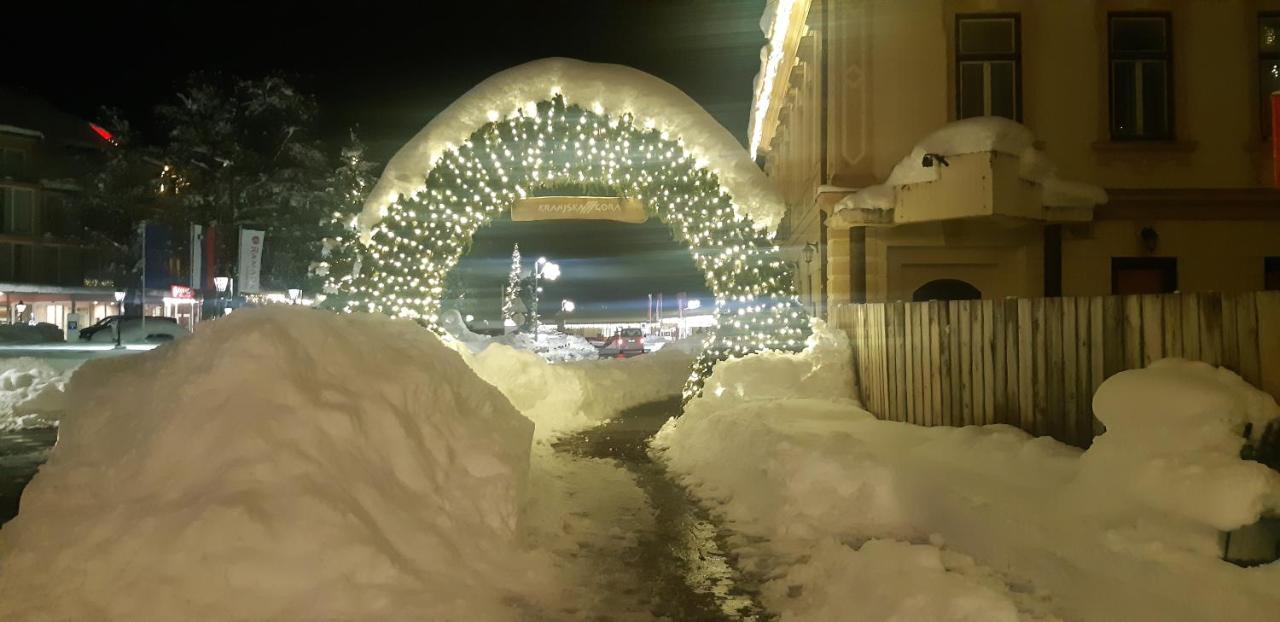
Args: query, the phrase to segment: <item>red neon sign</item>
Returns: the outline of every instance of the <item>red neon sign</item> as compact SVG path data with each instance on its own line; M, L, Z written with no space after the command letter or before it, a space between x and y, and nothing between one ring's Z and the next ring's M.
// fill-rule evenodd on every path
M92 130L103 139L108 142L113 144L115 143L113 134L104 128L94 123L89 123Z

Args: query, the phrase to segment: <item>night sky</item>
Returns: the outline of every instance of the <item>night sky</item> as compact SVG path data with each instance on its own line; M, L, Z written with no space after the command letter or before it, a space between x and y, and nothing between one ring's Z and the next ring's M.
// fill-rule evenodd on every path
M5 35L9 55L2 81L41 95L64 110L90 119L102 104L119 107L143 133L154 131L149 118L154 105L171 97L184 77L193 71L215 69L248 77L281 70L320 101L322 134L336 144L353 125L371 148L371 157L383 161L437 113L472 86L500 70L538 58L561 56L629 65L653 74L684 90L745 144L753 77L759 67L761 0L478 1L457 3L420 2L414 8L374 2L343 3L321 11L314 2L220 2L21 3L37 6L7 7ZM462 265L472 281L505 280L512 242L519 241L529 259L543 254L563 264L565 277L546 293L550 299L573 298L583 312L630 303L643 308L646 293L689 291L691 296L705 296L701 277L683 246L675 243L660 223L652 220L644 226L597 222L499 223L479 233L472 252Z

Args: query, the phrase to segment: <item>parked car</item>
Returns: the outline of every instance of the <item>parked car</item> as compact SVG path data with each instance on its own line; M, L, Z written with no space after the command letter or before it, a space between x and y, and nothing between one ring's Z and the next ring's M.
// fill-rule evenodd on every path
M644 338L642 330L638 328L628 328L620 330L607 340L599 350L601 357L614 357L625 358L645 353Z
M90 326L80 330L80 340L97 343L112 343L116 341L116 324L120 326L120 342L125 343L162 343L191 334L188 330L178 325L176 319L171 317L149 316L145 318L145 322L137 316L124 317L118 316L109 316Z

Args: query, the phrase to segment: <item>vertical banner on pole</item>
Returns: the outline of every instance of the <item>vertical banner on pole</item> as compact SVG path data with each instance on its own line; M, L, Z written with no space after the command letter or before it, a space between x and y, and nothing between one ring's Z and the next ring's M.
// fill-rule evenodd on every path
M203 277L203 229L201 225L193 224L190 227L190 271L189 284L193 289L198 290L203 289L204 278Z
M202 282L201 287L206 290L215 289L213 278L219 275L220 267L218 263L217 244L217 240L218 226L215 224L206 227L203 236L204 259L203 263L204 269L204 278Z
M239 249L239 279L240 291L244 293L257 293L261 292L260 277L262 256L265 234L263 230L241 229Z

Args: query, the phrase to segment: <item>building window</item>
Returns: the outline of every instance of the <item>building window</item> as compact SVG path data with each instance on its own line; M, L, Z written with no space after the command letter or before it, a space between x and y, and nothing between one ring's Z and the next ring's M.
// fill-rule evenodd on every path
M0 214L3 219L2 227L5 233L26 234L34 233L34 191L29 189L15 188L0 188Z
M1264 258L1264 289L1270 291L1280 291L1280 256L1273 256Z
M21 283L26 283L35 282L34 250L33 246L26 244L16 244L14 247L14 268L13 270L14 280Z
M24 151L15 149L0 149L0 177L17 178L23 178L27 176L26 165L26 154Z
M1177 289L1177 258L1163 257L1113 257L1112 262L1112 293L1118 295L1174 293Z
M1172 138L1172 65L1170 17L1167 13L1130 14L1109 15L1109 50L1112 138L1118 140L1147 140Z
M1272 134L1271 121L1271 94L1280 90L1280 13L1264 13L1259 15L1259 90L1261 101L1261 120L1262 136L1264 140L1270 139Z
M9 243L0 243L0 280L9 281L13 280L14 276L14 251L13 244Z
M957 119L981 116L999 116L1021 121L1021 89L1020 24L1018 15L957 15L956 20L956 77Z

